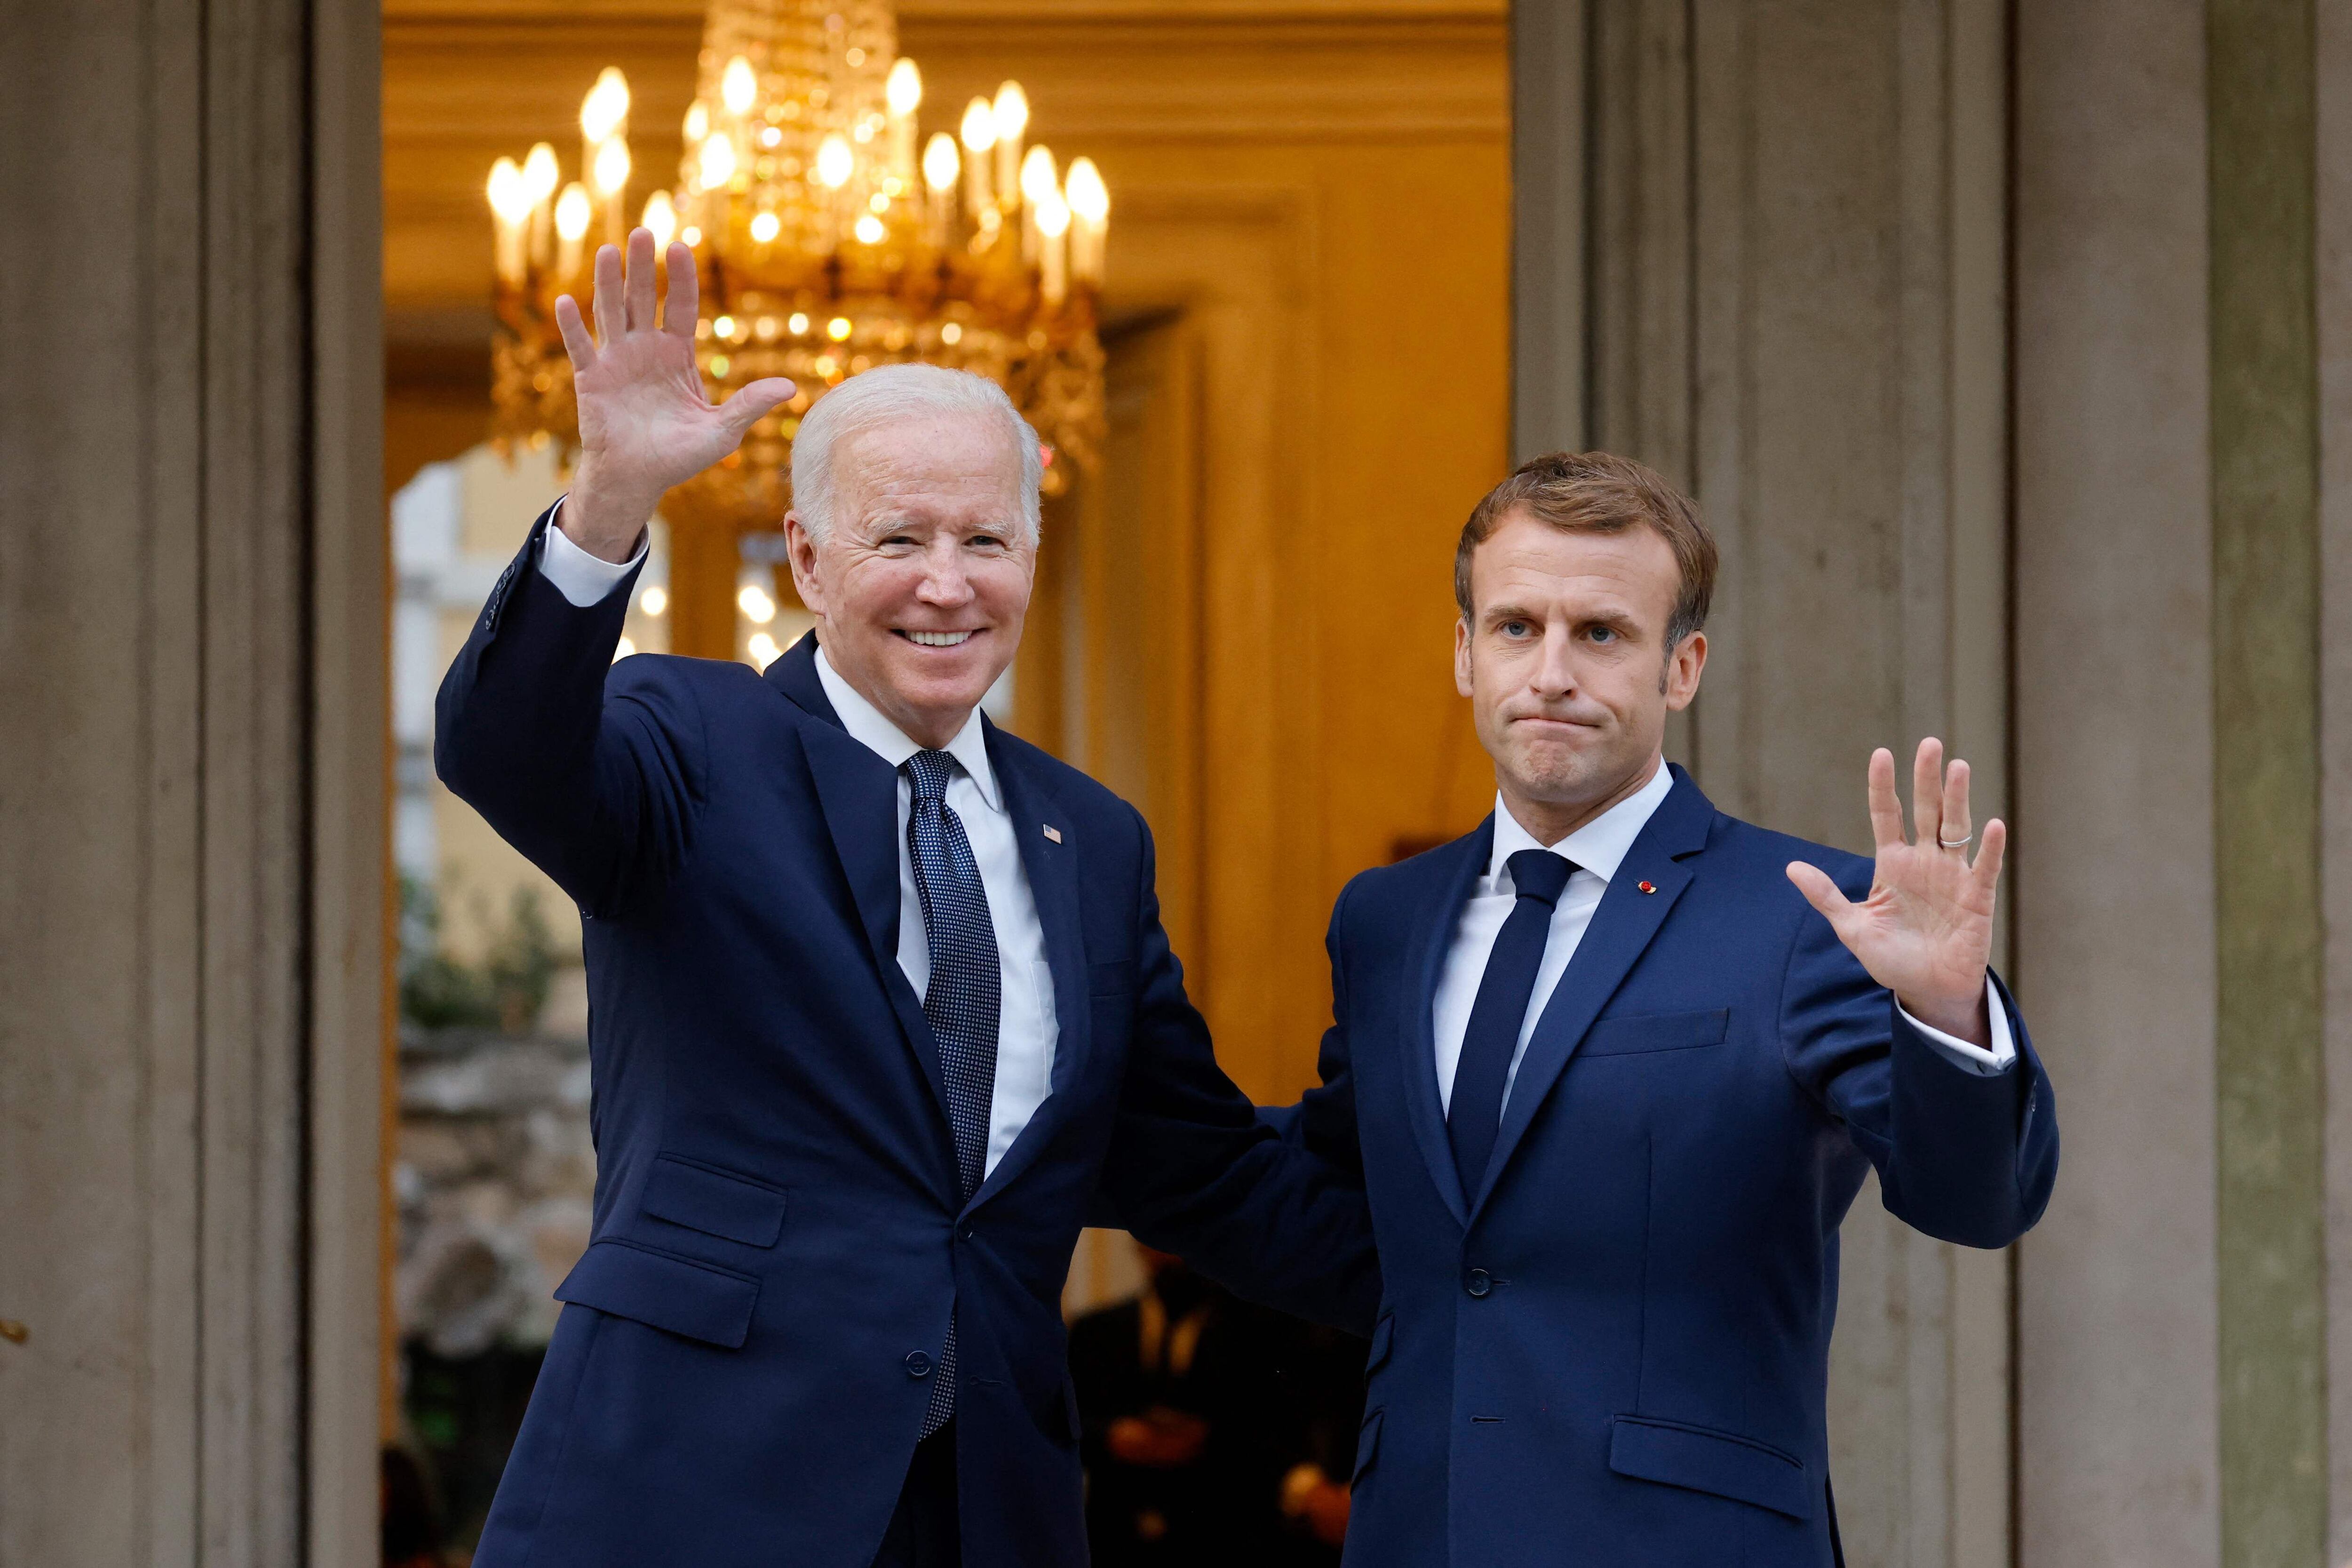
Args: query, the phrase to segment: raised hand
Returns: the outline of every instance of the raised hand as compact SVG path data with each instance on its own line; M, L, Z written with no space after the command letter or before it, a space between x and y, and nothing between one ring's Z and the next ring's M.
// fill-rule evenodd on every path
M1969 763L1956 759L1946 771L1940 740L1923 740L1916 757L1913 806L1916 841L1906 838L1890 752L1874 750L1868 769L1868 802L1876 844L1873 887L1866 900L1851 902L1822 869L1799 861L1788 865L1788 875L1876 982L1891 990L1914 1018L1976 1045L1990 1044L1985 997L1996 889L2005 847L2006 827L1998 818L1987 824L1973 865L1969 859Z
M674 242L667 254L668 289L660 322L656 321L655 242L649 230L640 227L629 234L625 264L618 247L600 247L593 266L593 337L572 296L559 297L554 312L572 367L582 451L561 521L566 533L584 549L608 561L626 561L663 493L733 453L753 424L794 395L792 382L772 377L750 384L717 406L705 395L693 355L699 287L692 250Z

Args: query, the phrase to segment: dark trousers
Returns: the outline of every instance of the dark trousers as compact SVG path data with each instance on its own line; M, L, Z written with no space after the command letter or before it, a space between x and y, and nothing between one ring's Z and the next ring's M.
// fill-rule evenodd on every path
M961 1568L961 1558L955 1456L955 1422L951 1419L941 1429L918 1444L898 1501L873 1568Z

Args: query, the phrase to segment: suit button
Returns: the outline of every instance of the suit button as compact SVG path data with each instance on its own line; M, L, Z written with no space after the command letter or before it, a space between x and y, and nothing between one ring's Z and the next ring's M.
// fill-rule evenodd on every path
M968 1242L974 1239L976 1232L973 1226L968 1225L961 1227L958 1233L960 1239Z
M932 1369L932 1360L925 1352L916 1351L906 1355L904 1365L910 1377L920 1379L928 1376Z
M1481 1268L1469 1269L1465 1278L1465 1289L1469 1295L1475 1298L1485 1298L1492 1289L1492 1279L1488 1272Z

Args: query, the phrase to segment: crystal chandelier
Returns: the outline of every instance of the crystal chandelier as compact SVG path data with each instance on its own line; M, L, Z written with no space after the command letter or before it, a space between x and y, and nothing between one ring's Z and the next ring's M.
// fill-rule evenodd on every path
M919 71L898 52L891 0L711 0L677 183L645 197L639 219L664 249L674 237L694 248L702 280L697 356L714 402L764 376L793 379L797 395L754 427L736 455L669 495L661 510L674 529L774 530L789 505L790 444L814 397L872 364L913 360L975 372L1001 384L1050 447L1045 489L1057 494L1097 457L1103 418L1103 357L1096 328L1108 207L1108 189L1090 159L1075 159L1065 174L1045 145L1024 142L1030 109L1017 82L968 103L955 130L919 142ZM551 308L562 293L586 299L594 244L624 240L631 172L626 79L608 67L583 102L580 180L563 185L556 149L541 142L521 163L501 157L488 184L496 228L495 436L501 445L557 443L567 458L578 441L571 377Z

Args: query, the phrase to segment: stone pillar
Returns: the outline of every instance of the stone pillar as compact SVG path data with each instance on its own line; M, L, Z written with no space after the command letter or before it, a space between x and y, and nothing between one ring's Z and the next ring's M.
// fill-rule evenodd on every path
M383 539L380 503L374 6L326 0L227 0L189 8L97 1L0 9L0 1314L26 1331L0 1350L0 1566L368 1563L374 1556L378 1079L383 1059Z
M2005 8L1994 0L1760 0L1695 7L1667 0L1586 0L1580 31L1554 16L1519 23L1521 244L1559 245L1559 191L1581 188L1580 268L1522 253L1518 261L1519 447L1586 442L1643 458L1693 488L1725 552L1706 687L1669 744L1723 809L1778 828L1867 851L1862 772L1870 749L1939 733L1975 763L1979 819L2007 809ZM1873 1189L1849 1216L1832 1383L1832 1468L1850 1563L2004 1565L2010 1559L2008 1259L1928 1242L1887 1217ZM1555 92L1590 84L1580 121L1541 100L1538 47L1549 49ZM1561 321L1579 323L1582 400L1560 392ZM1531 142L1546 138L1582 177L1568 182ZM1559 288L1585 291L1565 312Z

